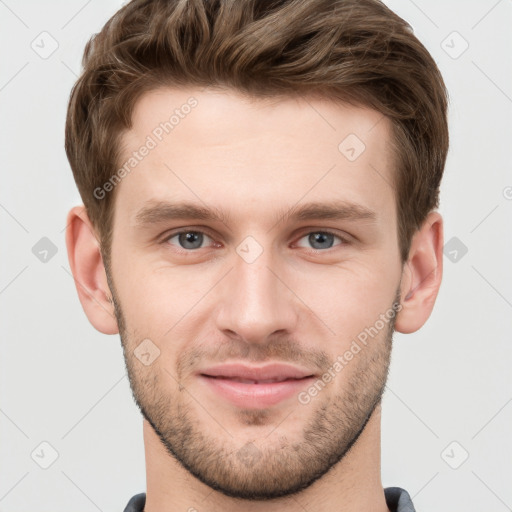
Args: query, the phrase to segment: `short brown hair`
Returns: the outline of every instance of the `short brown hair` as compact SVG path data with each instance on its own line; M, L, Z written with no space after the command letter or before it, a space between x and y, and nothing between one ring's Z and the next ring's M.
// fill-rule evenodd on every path
M99 200L92 192L114 175L120 160L120 136L131 127L133 107L142 94L158 87L218 86L232 89L254 97L274 97L296 95L315 95L372 108L389 118L392 124L396 171L394 181L398 219L398 235L402 260L406 262L412 237L431 210L438 207L440 183L448 149L447 103L448 95L441 75L431 55L415 36L407 23L378 0L133 0L111 17L100 32L88 40L83 57L83 71L72 90L67 111L65 148L80 194L92 223L98 233L104 259L110 261L115 190Z

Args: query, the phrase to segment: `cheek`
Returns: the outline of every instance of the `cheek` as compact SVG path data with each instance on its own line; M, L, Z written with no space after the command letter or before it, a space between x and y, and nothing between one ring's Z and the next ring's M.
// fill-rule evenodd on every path
M132 332L137 332L139 336L154 337L155 341L170 336L183 325L188 324L201 309L201 300L205 297L216 282L216 274L210 270L200 270L191 266L180 268L164 267L142 259L133 258L129 261L118 260L116 287L127 324Z
M347 262L333 266L317 267L315 272L304 273L294 277L290 272L290 287L306 306L297 305L305 308L305 313L309 313L313 323L322 323L326 333L334 334L341 344L353 338L365 328L375 324L378 319L390 309L394 301L400 278L399 266L395 263L382 260L380 262L370 256L366 264L361 260Z

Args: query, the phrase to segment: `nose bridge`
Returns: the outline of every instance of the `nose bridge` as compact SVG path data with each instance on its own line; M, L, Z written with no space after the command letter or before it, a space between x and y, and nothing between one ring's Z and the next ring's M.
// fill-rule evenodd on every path
M224 291L218 318L219 328L236 335L245 341L256 343L267 341L268 336L278 331L290 331L296 322L297 314L294 308L293 297L287 289L274 274L273 259L270 249L264 250L255 246L253 241L249 240L248 245L240 244L233 259L233 268L224 284Z

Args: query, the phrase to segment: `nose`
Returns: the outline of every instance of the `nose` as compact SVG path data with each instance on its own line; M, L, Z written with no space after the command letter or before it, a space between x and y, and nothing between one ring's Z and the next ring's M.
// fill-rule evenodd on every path
M299 304L294 295L285 283L282 268L273 261L269 251L264 251L254 262L248 262L237 254L234 255L234 266L224 280L220 283L222 287L218 303L217 326L225 335L252 344L267 344L271 335L290 335L295 329L299 316Z

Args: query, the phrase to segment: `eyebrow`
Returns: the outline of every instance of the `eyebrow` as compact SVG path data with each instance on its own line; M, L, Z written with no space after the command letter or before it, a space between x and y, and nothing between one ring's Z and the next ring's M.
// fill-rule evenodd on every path
M377 217L376 212L362 205L341 201L331 201L327 202L313 202L282 209L278 214L277 219L274 225L285 221L324 220L348 220L355 221L362 220L375 221ZM216 221L226 224L231 216L218 208L202 206L197 204L184 202L174 203L162 201L151 201L138 211L135 217L135 224L142 227L153 224L159 224L173 220L186 219Z

